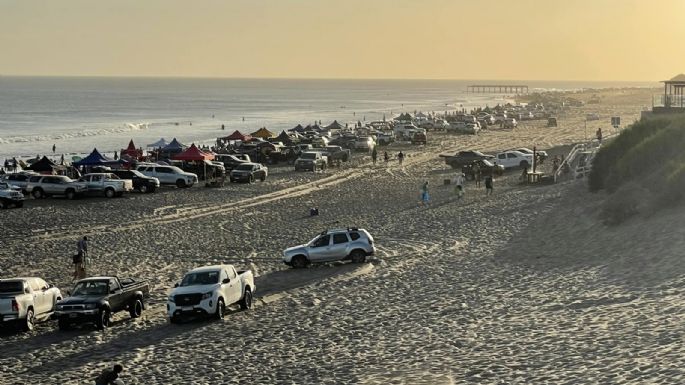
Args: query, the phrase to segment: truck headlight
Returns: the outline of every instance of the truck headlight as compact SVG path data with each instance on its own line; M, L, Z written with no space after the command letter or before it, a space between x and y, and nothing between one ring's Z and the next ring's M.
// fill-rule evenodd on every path
M169 295L167 300L170 302L175 302L175 299L173 295Z
M211 292L207 292L202 295L202 300L208 299L212 297L213 293Z
M64 306L62 305L57 305L56 308L58 310L63 310L64 308Z
M85 309L95 309L97 306L97 304L93 303L89 304L87 304L85 305Z

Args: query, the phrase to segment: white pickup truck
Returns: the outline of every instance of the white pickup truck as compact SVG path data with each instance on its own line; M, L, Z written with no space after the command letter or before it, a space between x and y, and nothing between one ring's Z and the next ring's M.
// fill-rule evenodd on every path
M133 183L131 179L120 179L117 175L110 173L92 173L81 176L78 181L86 184L89 194L100 195L104 194L105 197L110 198L117 196L121 196L126 192L131 192L133 189Z
M20 188L11 185L5 182L0 182L0 209L9 207L13 205L17 207L23 207L24 197Z
M227 305L238 303L243 311L252 308L253 294L256 289L253 275L250 270L236 271L233 265L214 265L194 269L185 274L181 282L176 284L168 298L167 307L168 315L171 323L177 323L185 317L204 316L210 316L216 319L223 319Z
M55 308L56 301L61 300L62 296L59 289L48 284L42 278L30 277L25 278L20 278L0 279L0 325L10 323L14 323L21 331L29 331L33 329L36 322L49 319Z

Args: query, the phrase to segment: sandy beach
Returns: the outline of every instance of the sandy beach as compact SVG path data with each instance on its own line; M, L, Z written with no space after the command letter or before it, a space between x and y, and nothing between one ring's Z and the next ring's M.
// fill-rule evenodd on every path
M681 256L685 241L683 209L636 218L618 227L606 227L596 216L604 194L590 194L583 180L540 186L521 185L516 169L496 179L492 197L469 182L464 200L456 200L451 187L442 184L454 174L437 154L474 148L488 153L523 146L560 154L601 127L608 133L610 116L621 116L624 125L634 121L651 99L652 89L593 90L572 95L584 101L597 94L602 102L572 109L559 117L559 127L547 128L544 121L528 121L513 130L490 129L476 136L430 134L428 146L394 145L387 149L393 157L400 150L409 154L402 166L395 160L373 166L369 156L358 156L349 164L317 173L295 173L289 166L274 167L267 182L218 188L165 189L153 195L135 194L112 200L99 199L27 201L23 209L1 211L0 276L39 276L67 291L71 285L71 259L78 238L86 234L90 240L91 274L112 274L150 280L152 293L143 317L132 320L125 314L116 315L114 325L102 333L87 327L68 332L58 332L55 322L44 323L28 334L0 333L0 384L88 384L104 368L118 362L126 367L122 377L126 384L379 384L683 383L684 266ZM187 269L219 261L253 269L257 277L258 306L248 312L232 311L224 320L171 325L165 317L166 296ZM282 249L308 241L325 227L361 226L373 233L379 252L366 265L328 264L295 271L281 264ZM421 182L429 181L432 200L429 208L418 205ZM600 121L584 123L587 113L598 113ZM317 206L322 215L309 218L308 208ZM549 173L551 161L541 167Z

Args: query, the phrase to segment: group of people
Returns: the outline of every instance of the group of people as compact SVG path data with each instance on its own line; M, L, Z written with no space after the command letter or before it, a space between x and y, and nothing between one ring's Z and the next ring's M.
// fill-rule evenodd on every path
M457 172L451 182L455 184L454 193L459 201L465 194L465 175L461 172ZM429 182L425 180L420 189L420 203L426 207L430 205ZM494 179L492 175L486 175L484 179L484 183L486 191L486 196L493 194L494 188ZM478 170L474 176L476 183L476 187L480 187L481 177L480 169Z
M374 147L371 154L373 164L375 165L377 163L378 153L377 149L378 148ZM401 164L402 166L405 155L401 150L397 155L397 158L400 166ZM390 156L386 150L383 154L384 161L387 165L390 159Z

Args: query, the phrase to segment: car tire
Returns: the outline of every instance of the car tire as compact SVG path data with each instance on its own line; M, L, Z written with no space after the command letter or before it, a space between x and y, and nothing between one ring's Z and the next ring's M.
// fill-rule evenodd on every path
M19 208L23 207L23 202L17 202L16 204L15 202L15 207Z
M133 303L130 305L129 312L131 318L138 318L142 315L143 305L142 301L139 299L135 299Z
M172 324L176 324L180 323L180 319L177 317L171 317L170 316L169 321Z
M139 191L144 194L149 192L148 190L148 186L144 184L140 186Z
M266 175L265 174L261 176L260 179L261 182L264 182L266 178Z
M115 190L111 188L107 188L104 193L105 197L109 199L113 198L117 195L116 194Z
M59 319L58 322L58 329L61 331L65 331L70 329L70 324L67 320L63 319Z
M0 209L4 209L8 207L8 203L5 202L5 200L0 200Z
M182 179L178 179L176 182L176 186L179 188L183 188L186 187L186 182Z
M522 160L519 165L521 169L528 168L529 166L529 165L528 161L524 160Z
M293 268L305 268L309 265L309 261L307 259L304 255L297 255L292 258L291 263Z
M255 178L254 175L250 175L249 179L249 183L252 184L255 182Z
M225 304L223 299L219 297L217 304L216 310L213 318L217 320L221 320L224 318L225 308Z
M109 325L109 320L110 314L108 310L102 310L98 313L98 317L96 320L96 326L98 330L105 330Z
M67 191L66 189L65 195L68 200L74 200L76 195L74 190L72 189L68 189Z
M35 314L33 308L29 308L27 311L26 318L21 326L21 330L25 332L31 331L34 329L35 325Z
M354 249L350 255L350 258L353 263L364 263L366 260L366 253L362 250L356 249L355 251Z
M239 304L241 309L243 310L247 310L251 309L252 305L252 293L250 288L245 288L245 293L243 297L240 301Z
M31 194L35 199L39 199L43 198L44 195L42 189L38 188L35 189L34 188Z

